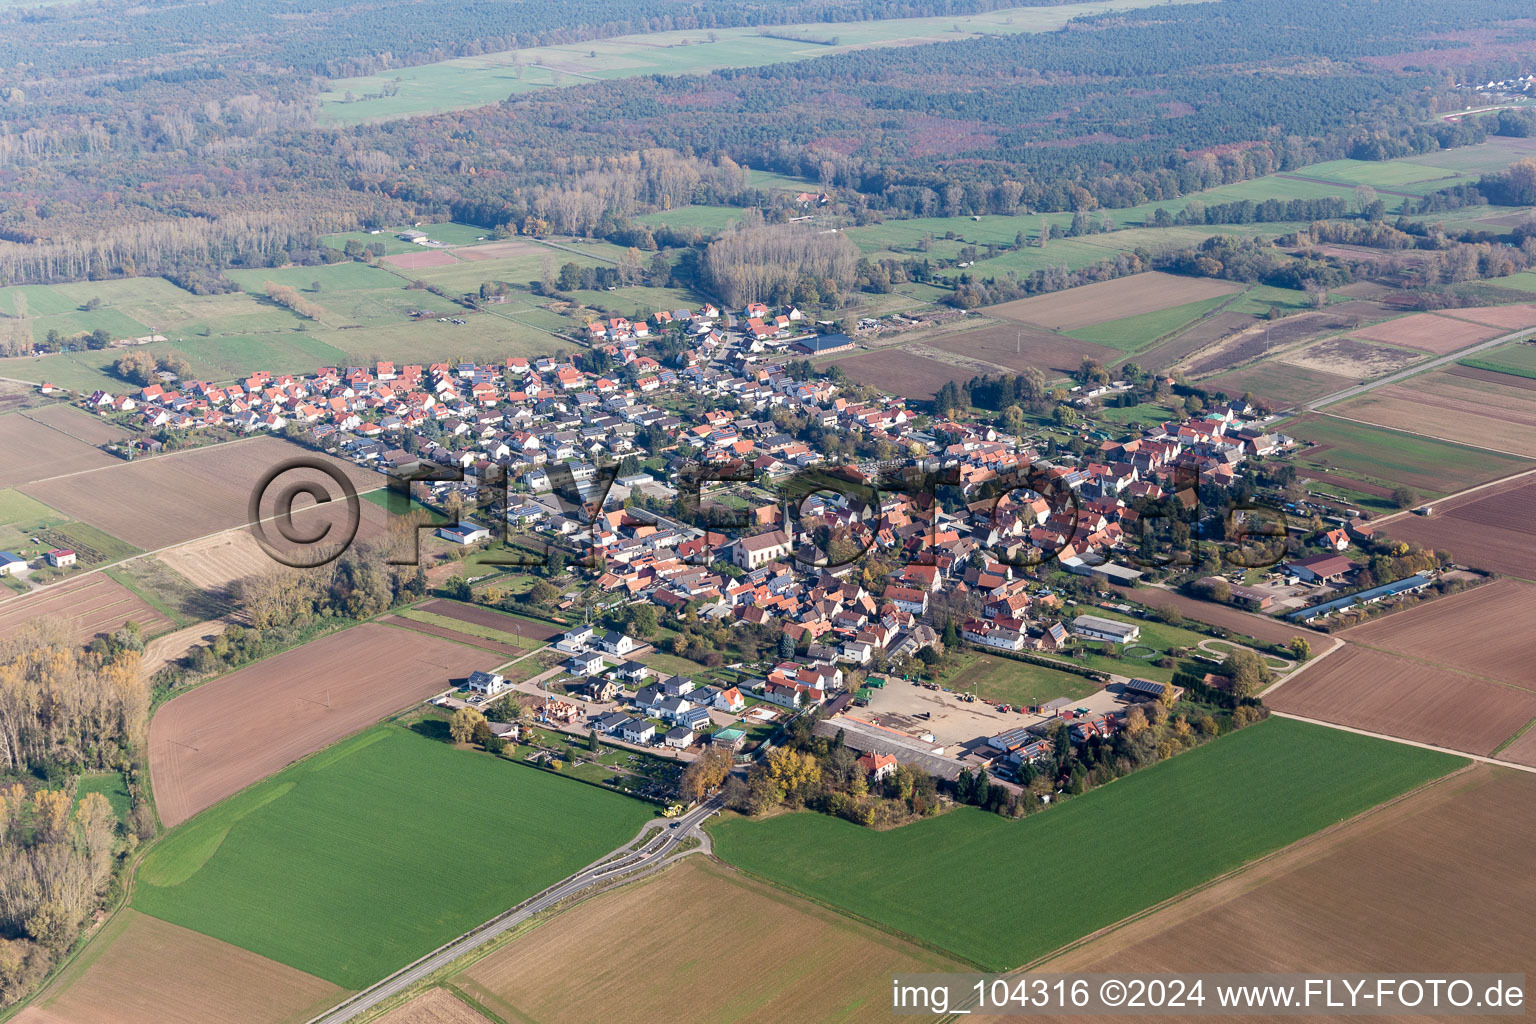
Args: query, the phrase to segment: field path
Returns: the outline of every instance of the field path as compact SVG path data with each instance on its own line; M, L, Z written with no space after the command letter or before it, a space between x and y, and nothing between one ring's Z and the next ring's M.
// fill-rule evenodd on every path
M710 839L700 826L723 806L723 799L717 795L670 824L660 820L646 823L635 840L530 899L506 911L315 1018L308 1024L341 1024L367 1014L383 1002L399 994L443 967L514 929L533 916L591 889L614 882L626 882L657 871L687 838L699 839L698 852L709 853ZM648 835L658 823L662 826L656 834ZM679 856L687 856L693 850L685 850Z

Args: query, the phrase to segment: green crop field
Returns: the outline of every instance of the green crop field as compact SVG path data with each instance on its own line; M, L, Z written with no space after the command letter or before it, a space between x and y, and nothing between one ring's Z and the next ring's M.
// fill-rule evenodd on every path
M1531 467L1528 460L1323 415L1311 415L1286 422L1279 428L1294 437L1329 447L1323 452L1299 451L1292 458L1297 464L1330 471L1329 480L1337 480L1340 486L1348 487L1351 480L1388 489L1403 485L1417 489L1423 496L1441 496Z
M334 81L329 91L320 94L322 123L347 124L368 120L405 117L499 102L512 95L544 88L581 85L586 82L660 74L695 74L728 67L749 67L803 60L865 47L963 39L982 35L1054 30L1079 15L1152 6L1157 0L1097 0L1056 6L1011 8L970 15L660 32L486 54Z
M1231 296L1216 296L1208 299L1077 329L1067 332L1072 337L1113 348L1130 355L1149 347L1159 339L1197 320L1223 306L1231 300Z
M1458 361L1460 365L1477 368L1529 378L1536 378L1536 345L1528 342L1512 342L1512 343L1482 352L1478 356L1466 358Z
M132 902L141 911L245 948L351 989L360 989L628 841L652 813L645 804L428 738L400 724L372 729L295 765L211 809L170 833L143 861Z
M812 898L936 945L991 971L1014 968L1313 832L1323 829L1467 763L1460 758L1289 720L1270 719L1020 821L1009 820L969 807L883 833L815 813L786 814L759 821L731 818L712 827L716 852L723 860Z

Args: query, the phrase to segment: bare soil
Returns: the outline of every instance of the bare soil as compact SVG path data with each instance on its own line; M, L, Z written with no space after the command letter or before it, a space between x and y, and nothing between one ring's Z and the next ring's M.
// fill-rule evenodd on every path
M1241 286L1233 282L1207 278L1186 277L1156 272L1148 272L1114 280L1086 285L1047 295L1037 296L991 307L985 310L988 315L1035 324L1050 330L1069 330L1174 307L1240 291Z

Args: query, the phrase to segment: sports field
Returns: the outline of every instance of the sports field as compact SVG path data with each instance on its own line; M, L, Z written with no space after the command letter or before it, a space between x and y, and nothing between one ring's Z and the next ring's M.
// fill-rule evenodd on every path
M653 812L638 801L452 746L397 723L374 728L294 766L199 816L167 837L145 859L136 878L135 908L257 953L347 988L361 989L425 952L521 901L631 839Z
M504 1020L572 1024L594 1021L660 1021L674 1016L679 993L687 993L686 1019L692 1022L864 1021L888 1004L887 977L892 972L961 971L964 966L943 955L883 933L695 855L655 877L578 905L473 965L450 983ZM665 924L683 907L688 917L677 931ZM575 963L602 963L597 972L570 971ZM725 976L715 951L731 963Z
M712 828L720 858L797 891L946 949L989 970L1015 967L1322 828L1331 825L1466 763L1459 758L1291 721L1271 719L1018 822L968 807L884 833L814 813L787 814L759 821L732 818Z
M982 699L1016 705L1034 704L1059 697L1082 698L1099 691L1099 685L1083 676L1006 658L966 651L960 656L967 660L957 672L943 680L943 685L957 692L972 692Z

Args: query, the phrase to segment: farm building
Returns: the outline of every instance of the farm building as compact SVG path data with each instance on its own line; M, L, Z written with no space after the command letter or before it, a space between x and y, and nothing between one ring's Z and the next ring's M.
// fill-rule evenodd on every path
M1328 602L1289 613L1285 618L1294 622L1308 622L1354 606L1367 604L1402 594L1416 592L1423 589L1433 582L1431 578L1423 574L1416 574L1409 577Z
M1140 627L1134 624L1090 615L1079 615L1072 621L1072 632L1079 636L1116 643L1135 643L1140 637Z
M1128 697L1142 697L1157 700L1163 699L1172 684L1134 678L1125 683L1123 688ZM1174 691L1179 690L1175 686Z
M454 543L465 545L472 544L490 537L490 530L469 521L465 521L448 526L439 527L436 531L437 536Z
M1349 559L1341 555L1322 554L1299 560L1284 562L1283 567L1289 572L1305 581L1312 582L1335 582L1356 568Z
M896 771L897 759L892 754L869 752L862 755L858 760L858 764L873 781L880 781Z
M45 557L51 566L60 568L75 565L77 561L76 551L67 549L56 549L46 552Z
M834 334L816 335L797 340L792 347L795 351L809 355L821 355L854 350L855 345L854 340L845 334L833 333Z
M26 560L9 551L0 551L0 576L15 574L19 570L25 569L28 564Z

